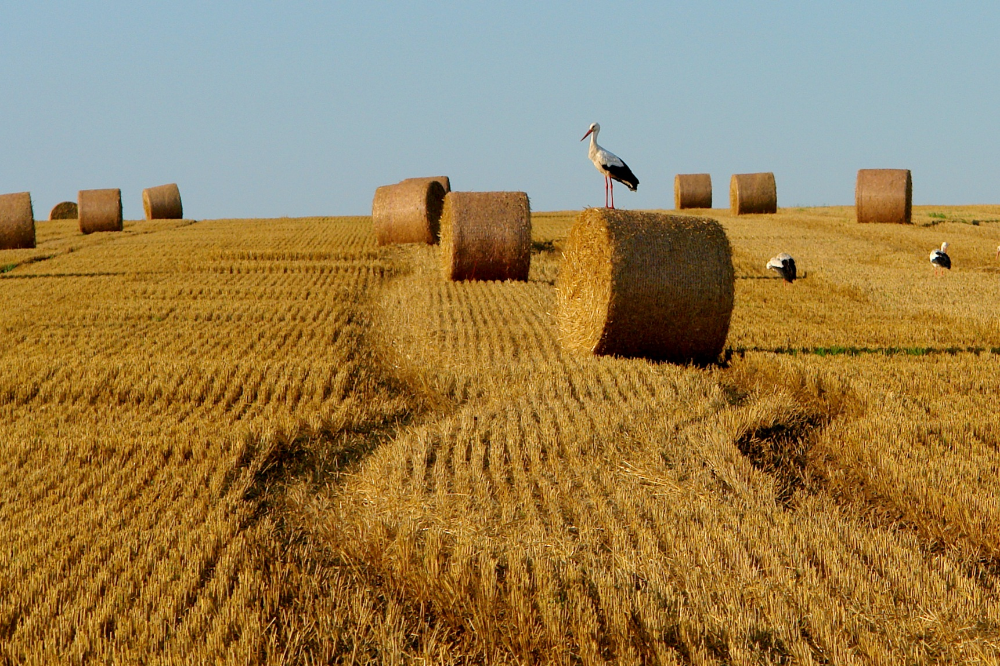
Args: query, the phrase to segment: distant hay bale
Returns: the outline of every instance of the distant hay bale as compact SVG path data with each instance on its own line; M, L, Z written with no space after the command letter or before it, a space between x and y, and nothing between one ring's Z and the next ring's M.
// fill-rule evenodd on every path
M730 208L735 215L775 213L777 209L777 200L776 185L774 174L770 172L765 173L735 174L731 177L730 192Z
M569 234L556 287L559 334L564 348L577 352L684 362L714 362L724 348L734 303L734 273L730 243L721 225L713 219L668 214L593 208L582 211Z
M83 234L107 231L121 231L123 227L122 205L120 189L99 189L97 190L81 190L78 194L78 210L80 229Z
M36 247L35 227L31 197L28 192L0 195L0 250L32 248Z
M146 220L161 219L183 219L183 212L181 198L178 186L173 183L160 186L149 188L143 190L143 207Z
M409 178L402 181L402 183L413 182L422 182L435 181L440 183L446 193L451 192L450 179L448 176L437 176L435 177Z
M525 192L451 192L446 195L441 220L441 259L445 277L452 280L527 280L530 267L531 253L531 227L530 202Z
M373 198L372 215L373 225L378 245L413 243L433 244L438 243L440 220L446 192L440 181L435 178L405 180L397 184L378 187Z
M856 214L858 223L887 223L910 224L912 208L912 181L910 169L862 169L858 171L856 185Z
M676 174L674 186L675 200L675 208L679 210L689 208L712 208L712 187L710 174Z
M65 201L55 205L51 210L48 219L51 221L55 220L78 219L78 207L77 203L69 201Z

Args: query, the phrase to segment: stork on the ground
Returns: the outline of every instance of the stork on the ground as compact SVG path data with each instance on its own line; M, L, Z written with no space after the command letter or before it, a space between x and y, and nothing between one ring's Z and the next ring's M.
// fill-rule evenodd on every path
M776 271L787 284L793 283L797 276L797 272L794 259L788 253L781 253L767 261L766 268Z
M601 126L596 122L591 124L586 134L582 137L581 142L590 135L591 139L588 154L589 158L595 166L605 177L606 199L605 207L614 209L613 190L613 181L617 180L625 185L632 191L636 191L639 182L628 166L618 157L597 144L597 137ZM610 192L610 206L609 203L609 190Z
M930 254L930 263L934 266L935 276L943 273L942 269L951 270L951 260L947 252L948 244L947 242L943 242L940 249L935 249Z

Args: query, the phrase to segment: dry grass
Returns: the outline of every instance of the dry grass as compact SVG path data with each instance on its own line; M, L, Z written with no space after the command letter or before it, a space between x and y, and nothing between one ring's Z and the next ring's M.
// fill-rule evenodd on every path
M450 663L995 663L1000 657L1000 506L998 502L1000 362L995 253L1000 235L1000 207L915 208L913 226L856 225L852 208L781 211L762 222L715 210L732 243L737 280L727 364L705 368L564 354L556 338L554 285L572 214L534 214L531 272L526 282L451 282L441 277L435 247L376 247L368 218L126 224L123 234L82 237L63 221L41 226L36 249L5 252L19 263L0 277L5 344L0 372L0 660L19 662ZM763 268L777 250L793 254L806 276L787 288ZM943 240L951 242L953 272L935 279L925 255Z

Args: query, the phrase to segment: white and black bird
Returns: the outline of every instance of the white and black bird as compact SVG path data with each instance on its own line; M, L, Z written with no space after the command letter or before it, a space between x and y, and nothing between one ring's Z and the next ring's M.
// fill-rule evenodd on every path
M591 137L588 156L595 166L605 177L606 199L605 207L614 209L613 190L613 181L616 180L624 184L632 191L636 191L639 181L627 165L620 158L597 144L597 137L601 127L598 123L592 123L586 134L581 138L581 142L589 136ZM609 203L609 189L610 191L610 206Z
M766 268L777 272L787 284L792 284L797 277L796 265L794 260L788 253L781 253L767 261Z
M948 244L947 242L943 242L940 249L933 250L929 255L930 263L934 266L935 274L941 273L941 269L951 270L951 260L947 252Z

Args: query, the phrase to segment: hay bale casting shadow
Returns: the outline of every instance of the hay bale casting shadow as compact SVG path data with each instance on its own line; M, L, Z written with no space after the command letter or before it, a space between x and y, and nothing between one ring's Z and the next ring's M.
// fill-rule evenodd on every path
M81 190L78 194L78 210L80 229L83 234L107 231L122 231L123 225L121 194L120 189L99 189L97 190Z
M730 186L730 206L732 213L737 215L775 213L777 209L776 181L772 172L764 173L740 174L732 174Z
M912 204L912 181L910 169L862 169L858 171L856 185L856 214L858 223L890 223L907 224L911 223Z
M441 261L445 277L452 280L527 280L530 267L531 253L531 228L530 205L527 194L523 192L452 192L446 195L441 221Z
M378 187L373 198L372 215L373 225L378 245L413 243L433 244L438 243L440 220L446 192L439 179L429 178L405 180L397 184Z
M722 226L713 219L665 214L592 208L581 213L570 232L556 285L559 334L564 347L575 352L700 363L715 361L724 348L734 303L734 272L730 245Z
M78 207L77 203L69 201L65 201L55 205L51 210L48 217L50 221L56 220L77 219L78 217Z
M0 195L0 249L15 249L32 248L36 247L35 227L31 197L28 192Z
M712 208L712 186L710 174L677 174L675 178L674 188L675 200L675 209L679 210L689 208Z
M143 207L146 220L161 219L183 219L183 211L181 198L178 186L173 183L160 186L144 189L142 194L143 198Z

